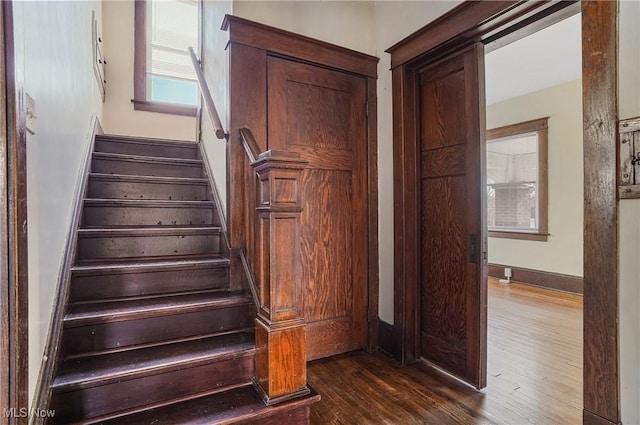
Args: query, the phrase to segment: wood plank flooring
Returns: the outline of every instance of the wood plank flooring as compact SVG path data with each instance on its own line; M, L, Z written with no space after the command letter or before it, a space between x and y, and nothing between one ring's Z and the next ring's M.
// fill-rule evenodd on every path
M380 353L355 352L344 355L310 362L308 372L308 383L322 396L322 400L311 407L312 424L546 424L580 424L582 413L582 297L519 284L501 285L491 278L489 283L488 330L488 387L478 392L450 379L423 364L404 366Z

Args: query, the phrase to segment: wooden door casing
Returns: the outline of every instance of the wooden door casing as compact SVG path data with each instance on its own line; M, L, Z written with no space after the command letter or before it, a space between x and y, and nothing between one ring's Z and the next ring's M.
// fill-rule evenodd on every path
M478 388L486 385L486 268L483 189L484 185L483 149L485 124L482 118L484 79L482 74L483 46L479 44L419 70L418 98L420 107L419 128L419 192L421 271L420 313L421 353L425 358Z
M367 322L368 243L367 228L367 125L365 107L367 96L367 83L365 78L277 57L268 57L268 148L297 152L309 163L303 174L299 189L302 197L301 240L303 296L302 306L307 332L307 360L338 354L366 346L368 329Z

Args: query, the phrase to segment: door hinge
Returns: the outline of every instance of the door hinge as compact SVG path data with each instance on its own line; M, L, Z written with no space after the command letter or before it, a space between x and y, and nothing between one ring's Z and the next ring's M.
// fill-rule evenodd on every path
M368 119L369 115L369 103L367 102L365 102L365 115Z

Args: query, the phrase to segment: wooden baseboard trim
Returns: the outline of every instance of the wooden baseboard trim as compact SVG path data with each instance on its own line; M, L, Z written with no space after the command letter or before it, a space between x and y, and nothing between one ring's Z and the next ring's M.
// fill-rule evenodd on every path
M95 113L91 118L89 129L86 139L86 151L80 171L76 181L76 186L74 194L74 203L69 230L67 237L65 250L60 268L52 315L42 362L37 382L31 410L44 410L48 409L51 394L50 389L54 379L59 359L59 342L62 336L62 324L68 301L72 264L75 258L77 241L76 235L81 218L82 204L88 187L88 176L91 166L91 158L95 143L95 136L104 133ZM44 418L34 417L29 424L33 425L44 423Z
M379 344L378 346L379 350L399 361L403 360L402 359L401 333L399 328L393 325L378 319L378 340Z
M617 422L613 422L607 419L601 417L587 410L583 410L583 425L617 425Z
M583 278L581 277L556 273L509 266L499 264L488 264L488 275L491 277L504 278L504 268L509 267L513 270L511 280L516 282L550 289L578 294L583 294Z

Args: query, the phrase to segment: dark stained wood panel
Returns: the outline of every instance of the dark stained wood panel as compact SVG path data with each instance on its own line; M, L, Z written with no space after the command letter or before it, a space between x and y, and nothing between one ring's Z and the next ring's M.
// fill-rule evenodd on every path
M464 121L465 113L465 76L461 60L456 60L446 65L444 72L435 72L433 76L430 71L425 71L422 75L421 87L423 100L421 104L423 118L421 122L422 150L438 148L463 143L466 135L466 126Z
M307 327L307 359L313 359L364 347L367 343L367 287L368 253L367 225L368 204L366 191L367 183L367 132L365 110L367 87L366 79L352 75L274 57L268 57L268 148L296 152L309 162L301 177L300 184L303 211L301 217L301 241L303 296L303 314Z
M585 423L605 423L594 419L600 417L612 423L620 423L619 405L618 330L618 214L616 168L616 158L618 134L617 109L617 27L618 2L596 2L588 1L582 3L583 83L583 131L585 167L584 176L584 300L584 395Z
M307 285L306 295L303 300L304 317L307 323L349 315L353 304L352 282L353 256L353 236L351 211L347 208L335 208L330 215L324 212L328 205L350 205L352 198L352 178L350 172L312 169L304 173L302 180L302 192L308 194L315 193L319 187L324 189L314 196L305 196L303 205L302 222L308 224L301 227L302 255L309 263L303 266L302 279ZM335 284L340 281L345 284Z
M485 267L483 220L482 149L484 124L480 122L480 92L471 91L478 78L478 69L483 48L476 46L420 70L419 104L420 108L420 186L419 209L421 266L420 275L420 312L421 356L479 388L483 387L485 379L484 371L486 295L484 291L483 271Z
M421 152L421 168L422 178L436 178L440 177L465 174L465 169L464 167L466 154L464 144L457 145Z
M350 135L350 100L351 94L346 86L344 89L331 87L325 82L323 86L318 86L291 80L286 85L287 90L285 100L287 107L287 116L295 116L305 125L288 126L286 137L288 145L300 144L304 146L333 149L349 149Z
M240 44L257 49L262 49L301 60L365 76L376 78L378 58L325 42L234 16L226 15L222 28L229 31L231 44Z
M439 362L449 365L463 375L466 362L466 346L467 342L466 329L467 312L466 308L467 262L467 238L468 233L466 222L457 218L464 217L467 204L464 176L435 179L423 179L422 184L422 290L422 351L429 359L432 352ZM440 349L436 350L431 348L441 340L447 344L439 344Z

